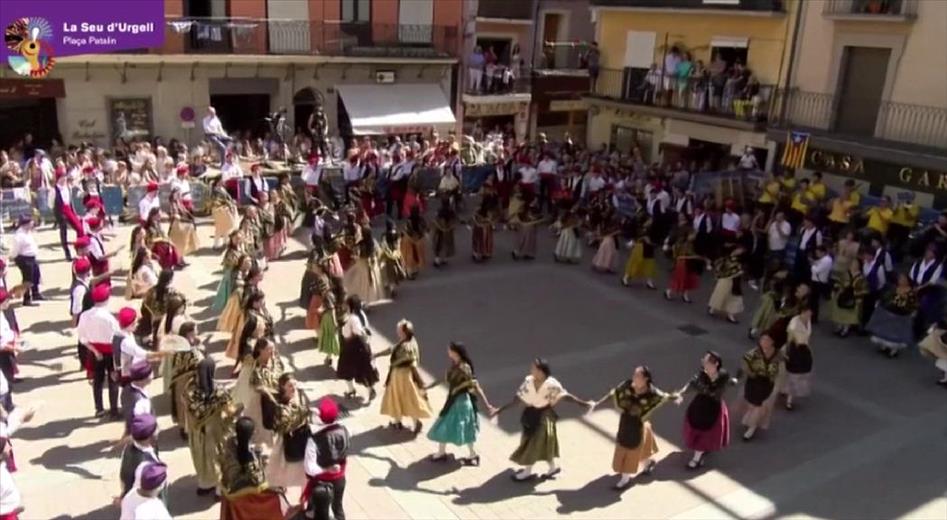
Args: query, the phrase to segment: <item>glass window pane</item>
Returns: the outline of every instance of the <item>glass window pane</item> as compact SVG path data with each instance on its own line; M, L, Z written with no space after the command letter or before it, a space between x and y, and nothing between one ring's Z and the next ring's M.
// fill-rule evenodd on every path
M355 20L355 4L356 0L341 0L341 19L346 22L350 22Z
M357 9L357 21L366 22L370 21L371 4L371 0L357 0L358 4Z

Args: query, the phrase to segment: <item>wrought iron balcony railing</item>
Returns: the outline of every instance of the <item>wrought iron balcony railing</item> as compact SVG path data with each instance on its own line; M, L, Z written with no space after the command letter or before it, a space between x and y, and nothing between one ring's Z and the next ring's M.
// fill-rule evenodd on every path
M534 16L534 7L533 2L538 0L479 0L478 7L477 16L483 18L525 20L533 20Z
M870 124L872 119L869 114L868 125L851 125L844 113L846 105L839 94L816 93L792 89L779 91L775 97L770 115L771 125L784 128L798 128L820 130L858 139L905 143L947 151L947 108L883 101L877 107L877 114L874 118L874 125ZM857 112L863 116L870 107L860 106Z
M781 0L591 0L592 6L625 7L677 9L709 9L743 11L762 11L783 12L785 1Z
M283 54L382 57L455 57L458 53L460 38L458 27L452 26L388 24L365 22L350 23L301 20L230 18L181 18L166 20L166 41L163 49L151 51L168 54L181 53L219 54Z
M913 19L917 13L917 0L826 0L823 9L823 15L856 19L877 20L887 18L896 18Z
M712 81L707 77L689 77L685 79L661 75L660 71L602 69L598 77L592 79L592 92L594 96L631 104L689 113L700 114L756 123L765 122L773 86L734 80L721 83Z
M536 70L577 70L588 69L588 52L591 47L589 43L576 41L554 42L547 41L543 43L542 51L536 58Z

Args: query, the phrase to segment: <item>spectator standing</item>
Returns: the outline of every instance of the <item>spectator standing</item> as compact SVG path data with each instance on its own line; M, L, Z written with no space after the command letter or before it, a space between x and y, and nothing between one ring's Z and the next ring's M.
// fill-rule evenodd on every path
M478 44L474 49L468 59L468 90L475 93L479 92L481 88L483 76L483 71L485 63L485 57L480 46Z

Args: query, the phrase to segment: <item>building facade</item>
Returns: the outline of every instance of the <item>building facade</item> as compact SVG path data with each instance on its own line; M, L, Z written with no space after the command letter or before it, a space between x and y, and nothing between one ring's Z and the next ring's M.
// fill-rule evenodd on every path
M260 134L265 130L265 116L283 106L293 129L304 129L315 106L322 106L332 131L347 135L459 131L454 115L459 101L457 60L462 46L462 0L165 0L166 36L163 48L104 55L61 57L42 88L23 88L23 83L6 73L0 84L21 86L0 88L0 120L15 121L18 133L33 127L39 143L57 137L68 143L87 140L103 146L120 136L177 138L192 142L201 138L200 121L207 106L214 105L227 131ZM423 120L427 113L438 114L436 120ZM5 144L13 135L0 134Z
M773 108L770 138L784 145L788 130L808 132L810 138L802 174L822 170L829 185L839 185L846 179L855 179L861 192L875 196L888 195L897 200L906 192L913 192L920 205L947 209L947 68L935 63L944 59L931 54L932 49L947 49L947 3L910 0L885 1L869 0L811 0L804 3L798 29L798 36L788 87L780 96Z
M601 69L586 99L589 105L588 142L590 147L611 146L623 152L638 151L645 160L680 160L696 169L723 169L748 146L754 150L761 164L773 165L777 145L766 138L768 109L788 69L787 63L798 2L794 0L591 0L592 13L601 54Z

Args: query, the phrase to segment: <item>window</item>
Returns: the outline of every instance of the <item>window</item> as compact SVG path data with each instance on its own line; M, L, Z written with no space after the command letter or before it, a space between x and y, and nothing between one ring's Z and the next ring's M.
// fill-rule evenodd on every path
M649 163L653 141L653 133L645 130L617 125L613 125L611 133L610 146L614 149L621 153L631 154L633 149L637 147L640 151L642 159L645 163Z
M566 126L569 124L569 112L540 111L537 116L537 127Z
M343 22L370 22L371 4L371 0L341 0L341 17Z

